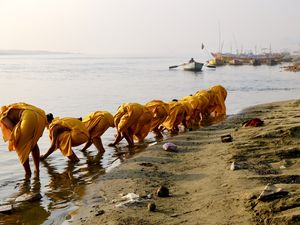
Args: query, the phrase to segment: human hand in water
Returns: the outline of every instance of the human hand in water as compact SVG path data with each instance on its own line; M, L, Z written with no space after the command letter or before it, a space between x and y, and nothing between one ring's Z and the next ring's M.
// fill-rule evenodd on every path
M117 144L114 143L109 143L108 146L113 147Z
M41 161L45 160L47 157L48 156L42 155L41 154L40 159Z

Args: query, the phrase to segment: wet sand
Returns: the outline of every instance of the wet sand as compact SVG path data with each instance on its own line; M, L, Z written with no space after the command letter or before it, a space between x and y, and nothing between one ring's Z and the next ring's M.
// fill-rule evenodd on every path
M300 218L299 197L300 169L300 100L291 100L252 107L237 115L219 124L184 133L153 145L98 179L88 187L80 207L68 215L66 224L126 224L130 225L151 224L270 224L299 224ZM264 201L257 200L259 195L268 182L289 191L288 195ZM140 202L130 203L122 207L116 206L122 202L120 198L128 193L135 193L141 197ZM263 127L243 127L241 123L252 118L259 118L264 121ZM161 148L166 141L174 143L178 146L178 152L167 152ZM162 184L169 189L169 197L157 197L156 191ZM221 143L221 135L230 134L233 142ZM151 202L156 204L156 210L150 212L146 207ZM235 170L229 169L233 161L239 167Z

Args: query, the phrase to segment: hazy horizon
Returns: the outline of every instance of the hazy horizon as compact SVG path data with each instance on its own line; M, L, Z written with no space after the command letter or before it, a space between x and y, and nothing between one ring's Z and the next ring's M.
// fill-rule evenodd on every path
M111 56L118 55L155 55L159 56L202 55L208 52L221 50L226 52L249 51L258 52L271 50L275 51L295 51L300 49L300 32L297 25L300 20L300 15L297 11L300 7L300 1L294 0L259 0L245 1L229 0L225 1L219 0L166 0L162 1L130 0L43 0L0 0L0 17L1 35L0 50L23 50L98 54ZM205 52L200 48L203 42L205 46Z

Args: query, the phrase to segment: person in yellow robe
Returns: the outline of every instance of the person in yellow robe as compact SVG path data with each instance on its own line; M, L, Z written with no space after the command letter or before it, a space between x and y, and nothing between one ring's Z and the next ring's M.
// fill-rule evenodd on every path
M186 113L185 108L182 103L178 102L179 101L175 99L167 104L169 104L169 114L167 118L165 120L162 125L163 129L167 129L169 131L173 134L177 134L179 131L179 125L182 124L186 127L185 120L185 115Z
M211 91L203 90L197 92L193 95L195 96L199 99L199 103L198 107L200 112L200 116L199 121L200 123L207 119L208 118L210 113L209 106L212 100L211 100L214 95L213 94Z
M101 137L104 132L110 127L114 127L114 122L113 115L110 113L106 111L97 111L91 113L85 117L84 117L82 121L88 130L90 138L82 150L83 152L93 144L95 145L99 152L104 152L105 150L102 143Z
M73 151L72 147L78 146L84 143L89 141L90 137L89 138L89 133L87 129L80 119L67 117L65 118L59 118L57 117L50 123L49 128L49 136L51 141L51 145L47 152L39 158L43 161L45 159L57 149L60 149L63 155L67 157L72 161L75 162L79 161L79 159Z
M151 126L151 120L153 116L151 112L145 107L138 103L124 103L118 108L117 112L114 117L114 124L117 129L117 133L116 138L114 142L109 144L109 146L114 146L120 142L124 137L128 143L129 148L130 147L134 146L134 136L141 141L146 137L150 130Z
M155 134L157 138L159 138L163 137L163 136L159 128L160 126L165 120L168 117L169 113L169 105L166 103L160 100L153 100L145 104L145 107L150 110L153 114L153 119L152 119L150 131L151 131Z
M190 129L194 123L195 121L195 116L194 109L191 103L191 101L188 101L186 98L185 100L181 99L179 102L184 106L185 110L185 116L184 121L185 121L184 125L185 124L184 128L186 129Z
M36 174L40 174L39 173L40 151L37 143L39 139L42 135L44 130L47 125L47 117L44 111L41 109L32 105L24 103L15 103L10 105L2 106L0 110L0 125L2 132L3 138L5 142L9 141L8 147L9 151L16 151L20 162L23 166L27 176L31 176L31 171L29 161L29 155L31 152L33 160Z
M211 111L214 112L216 117L221 116L227 115L226 114L226 108L225 101L227 97L227 93L226 89L222 86L221 85L218 85L211 87L209 90L213 92L215 95L215 104Z

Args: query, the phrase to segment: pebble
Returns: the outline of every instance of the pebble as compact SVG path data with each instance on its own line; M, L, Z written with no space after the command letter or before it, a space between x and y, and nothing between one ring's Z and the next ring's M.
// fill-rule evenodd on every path
M153 212L156 210L156 206L155 203L151 202L152 203L149 203L147 207L148 209L148 211Z
M4 205L0 206L0 213L11 213L13 208L13 206L9 204L10 205Z
M163 186L159 187L156 193L158 197L169 197L169 189L167 187Z
M15 202L22 202L27 201L31 202L39 200L43 197L42 196L40 193L26 193L20 196L15 199Z

